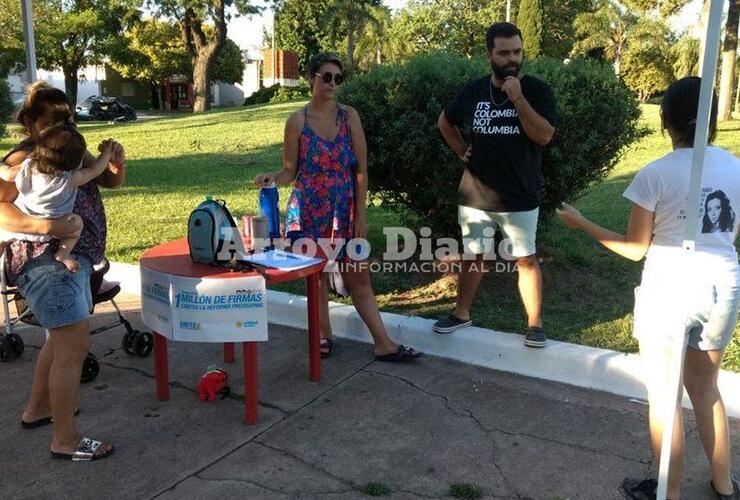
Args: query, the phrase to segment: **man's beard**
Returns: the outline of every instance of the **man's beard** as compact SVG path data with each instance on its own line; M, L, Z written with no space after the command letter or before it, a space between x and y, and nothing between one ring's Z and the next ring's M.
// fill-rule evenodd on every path
M519 64L515 64L507 66L500 66L493 62L491 62L491 68L494 74L497 79L502 80L509 76L516 76L520 73L521 65Z

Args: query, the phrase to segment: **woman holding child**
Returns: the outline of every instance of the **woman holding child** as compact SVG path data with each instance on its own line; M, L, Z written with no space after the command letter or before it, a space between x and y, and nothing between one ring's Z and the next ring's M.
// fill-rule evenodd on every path
M101 147L102 154L97 159L86 149L84 140L74 127L71 103L65 93L42 82L30 86L17 118L27 138L3 158L3 178L16 182L0 181L0 229L16 234L16 239L6 246L6 271L9 282L17 286L42 326L50 332L38 356L29 400L21 419L22 428L30 429L53 423L53 435L50 451L53 458L80 460L95 460L110 456L113 446L83 436L76 428L75 419L78 390L82 365L90 346L89 318L92 305L90 278L92 267L104 259L106 225L104 210L98 186L113 188L120 186L125 179L125 154L121 144L108 140ZM52 215L67 214L57 218L38 218L27 214L29 203L13 204L18 194L17 175L35 177L42 171L65 171L58 174L70 181L52 185L42 196L32 190L23 194L26 199L41 200ZM65 203L60 204L60 191ZM66 211L72 205L72 215Z

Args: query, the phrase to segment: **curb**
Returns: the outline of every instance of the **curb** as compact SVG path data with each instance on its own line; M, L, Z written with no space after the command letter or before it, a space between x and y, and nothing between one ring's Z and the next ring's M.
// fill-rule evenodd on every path
M424 353L478 366L615 394L631 398L646 399L646 392L640 377L641 369L639 356L635 355L550 340L544 349L525 348L521 335L507 333L475 327L471 327L449 335L439 335L432 332L434 320L380 312L389 333L397 342L412 346ZM307 324L306 309L307 297L268 290L269 322L280 325L305 329ZM371 338L364 324L352 306L330 302L329 309L333 334L337 337L371 344ZM721 370L718 382L728 414L740 419L740 378L740 374ZM121 282L122 291L140 295L140 278L138 265L111 262L111 268L105 278ZM684 395L683 407L691 408L688 397Z

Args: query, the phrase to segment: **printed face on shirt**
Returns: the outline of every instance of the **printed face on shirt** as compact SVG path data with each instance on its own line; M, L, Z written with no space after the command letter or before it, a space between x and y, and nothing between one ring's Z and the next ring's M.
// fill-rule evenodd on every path
M502 80L509 76L517 76L521 69L523 55L522 40L518 35L513 37L505 38L498 37L494 39L494 45L489 55L488 59L494 74L498 79Z
M702 224L702 233L727 232L734 232L735 214L728 197L722 190L714 190L711 188L704 188L703 190L706 195L704 206Z
M721 201L718 199L711 199L707 204L707 214L711 223L716 224L719 219L721 212Z

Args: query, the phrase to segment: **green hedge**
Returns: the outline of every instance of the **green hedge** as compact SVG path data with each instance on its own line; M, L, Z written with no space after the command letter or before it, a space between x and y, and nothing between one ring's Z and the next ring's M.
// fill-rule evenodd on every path
M288 102L293 100L306 99L310 97L309 89L307 85L301 85L296 87L280 87L269 102L272 103L281 103Z
M443 53L420 55L403 65L382 65L345 83L338 93L338 101L354 106L361 116L368 140L370 189L386 206L400 209L410 223L428 225L437 236L457 234L456 214L457 188L463 166L443 141L436 125L439 114L465 83L490 72L486 62ZM543 79L552 86L556 97L559 119L555 137L545 156L543 167L544 182L543 213L551 213L560 203L578 198L594 183L603 180L616 163L623 150L644 133L637 127L641 109L634 96L616 77L608 65L582 60L565 65L557 60L539 59L525 64L525 72Z
M0 80L0 137L4 136L6 132L6 124L11 121L13 112L13 104L11 99L9 86L6 80Z
M300 85L296 87L284 87L279 84L261 89L245 99L245 105L261 104L268 103L281 103L299 99L305 99L310 97L309 89L307 85Z
M270 101L280 88L280 84L276 84L269 87L265 87L260 89L245 99L244 105L262 104L269 103Z

